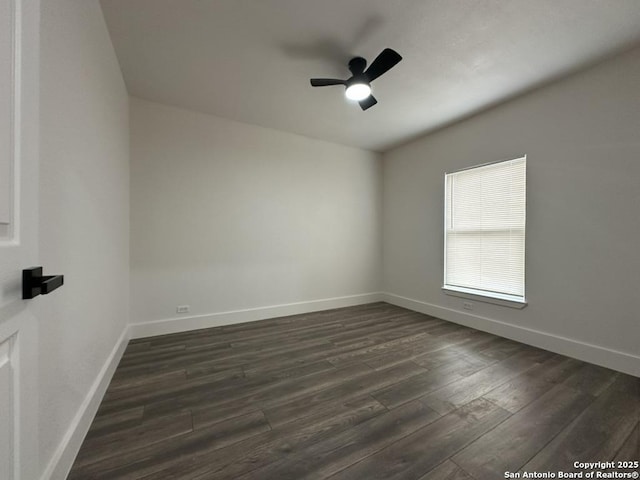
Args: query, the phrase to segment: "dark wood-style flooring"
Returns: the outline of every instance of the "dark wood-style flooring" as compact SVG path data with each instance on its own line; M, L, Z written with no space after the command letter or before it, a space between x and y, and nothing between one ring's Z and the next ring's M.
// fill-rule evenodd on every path
M335 479L364 480L385 479L480 480L505 478L505 472L577 471L573 461L639 460L640 379L384 303L360 306L135 340L128 346L71 471L69 479Z

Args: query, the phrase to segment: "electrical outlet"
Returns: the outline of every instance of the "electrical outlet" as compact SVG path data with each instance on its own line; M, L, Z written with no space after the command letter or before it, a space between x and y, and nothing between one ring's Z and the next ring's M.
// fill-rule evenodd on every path
M190 309L190 306L188 305L177 306L176 311L178 313L188 313Z
M463 303L463 308L466 310L473 310L473 303L471 302L466 301L464 302Z

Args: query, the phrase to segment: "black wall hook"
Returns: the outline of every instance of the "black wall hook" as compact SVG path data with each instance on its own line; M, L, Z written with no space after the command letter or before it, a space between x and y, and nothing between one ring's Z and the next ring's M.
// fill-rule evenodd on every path
M58 288L64 284L64 275L43 276L43 269L40 265L39 267L31 267L22 271L23 287L23 299L31 299L41 294L45 295Z

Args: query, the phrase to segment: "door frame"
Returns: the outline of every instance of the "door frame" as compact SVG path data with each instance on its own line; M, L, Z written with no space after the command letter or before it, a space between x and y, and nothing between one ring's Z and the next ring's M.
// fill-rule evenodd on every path
M18 480L37 479L40 473L38 423L38 321L31 301L22 300L22 269L37 265L38 257L39 132L40 0L0 0L3 14L3 27L9 26L12 36L1 48L9 48L4 57L11 68L9 86L2 91L10 106L8 114L9 122L9 142L2 144L4 158L8 162L9 190L2 193L7 195L0 200L9 204L9 229L4 229L0 243L0 344L4 344L1 362L6 395L0 399L12 411L6 418L11 432L4 438L9 438L9 450L12 466L0 466L0 477Z

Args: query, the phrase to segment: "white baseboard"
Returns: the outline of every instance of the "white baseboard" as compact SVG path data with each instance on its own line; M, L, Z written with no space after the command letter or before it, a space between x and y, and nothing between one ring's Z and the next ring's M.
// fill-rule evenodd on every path
M567 356L636 376L640 376L640 357L630 354L536 330L518 326L500 321L447 308L389 293L382 293L380 296L383 301L458 324L470 327Z
M381 293L368 293L362 294L301 302L222 312L202 315L167 319L141 323L130 324L130 338L140 338L220 326L254 321L331 309L358 305L381 301Z
M129 341L129 327L126 326L117 342L104 364L97 377L79 408L60 444L54 454L41 478L43 480L62 480L66 479L82 444L119 362Z

